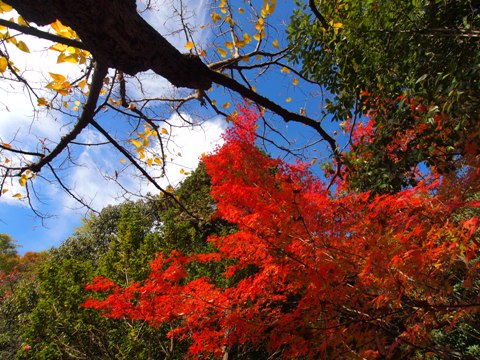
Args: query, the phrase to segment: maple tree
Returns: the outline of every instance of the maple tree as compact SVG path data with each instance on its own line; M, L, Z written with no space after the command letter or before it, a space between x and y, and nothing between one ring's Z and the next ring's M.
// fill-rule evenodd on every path
M168 334L171 338L192 339L188 354L194 358L210 355L217 357L239 354L245 349L266 348L271 357L294 358L360 357L365 358L413 357L416 353L442 357L456 355L449 347L438 343L432 335L435 331L448 331L476 316L479 304L478 222L479 158L475 149L467 159L463 172L453 177L443 177L433 173L413 187L394 194L373 196L369 193L347 192L348 184L337 178L337 196L331 196L323 183L310 172L308 165L300 162L291 164L269 157L255 145L257 113L244 107L235 119L233 128L227 131L224 145L202 159L212 180L212 195L216 203L216 216L237 226L237 232L208 238L214 249L204 253L184 254L176 250L160 253L152 263L148 279L122 286L105 277L97 277L86 289L100 293L86 302L83 306L100 310L108 317L145 321L155 328L167 323L176 325ZM217 284L206 276L189 276L195 264L226 263L225 283Z

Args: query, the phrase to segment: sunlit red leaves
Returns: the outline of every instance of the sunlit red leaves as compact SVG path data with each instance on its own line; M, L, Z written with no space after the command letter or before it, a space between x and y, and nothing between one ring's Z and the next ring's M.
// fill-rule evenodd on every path
M456 305L451 284L454 274L467 284L479 269L471 263L478 254L478 245L474 238L478 228L478 221L476 216L457 222L452 215L467 206L478 207L476 202L462 200L457 192L443 191L441 181L425 182L416 187L396 194L372 197L369 193L358 194L348 193L336 198L331 197L321 182L310 173L307 165L302 163L290 164L268 157L255 146L256 114L248 109L241 109L233 121L235 125L225 134L225 143L213 154L202 158L212 181L212 195L216 202L217 216L237 225L237 233L209 238L218 250L214 253L188 256L175 252L169 255L161 254L151 265L151 276L142 284L134 284L121 290L104 279L96 280L91 290L106 291L105 300L89 300L85 306L104 310L108 316L141 319L155 326L174 320L181 320L170 334L176 338L191 338L190 356L197 357L208 354L220 357L231 346L262 347L272 353L281 349L285 358L299 357L322 358L328 353L334 356L353 350L360 357L373 358L389 349L397 349L403 340L418 344L428 341L428 330L452 321L450 307ZM222 261L226 259L230 261L223 276L232 279L241 271L252 270L226 289L218 288L206 277L187 282L189 264L195 262ZM470 176L460 184L471 186L475 177ZM463 317L463 308L456 308L455 319Z

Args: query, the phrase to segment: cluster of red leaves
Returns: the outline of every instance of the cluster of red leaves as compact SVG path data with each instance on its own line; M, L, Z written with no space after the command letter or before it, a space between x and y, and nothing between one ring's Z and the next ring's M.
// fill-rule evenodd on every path
M195 357L208 354L218 357L231 348L246 346L280 354L285 358L304 356L311 358L348 357L354 352L361 357L373 358L398 352L401 347L426 347L430 329L451 326L478 305L478 296L466 298L453 295L453 284L458 283L468 286L478 274L479 263L472 260L478 257L478 217L470 216L462 220L454 220L454 214L466 208L478 208L480 203L467 200L472 192L478 191L478 168L466 174L462 186L445 191L441 181L425 183L394 195L372 197L367 194L349 194L332 198L318 179L311 175L304 164L289 165L267 156L255 146L256 113L242 108L234 126L226 135L224 145L203 160L212 181L212 194L217 204L217 215L239 227L237 233L208 239L216 245L217 253L188 256L175 252L169 255L161 254L151 263L152 272L146 281L121 288L104 278L98 278L86 288L104 293L103 299L89 299L84 306L102 310L108 317L144 320L155 326L170 322L176 327L168 334L174 338L191 338L190 356ZM225 261L232 263L223 275L228 278L247 268L256 269L227 289L218 288L206 277L187 282L187 265L192 262Z

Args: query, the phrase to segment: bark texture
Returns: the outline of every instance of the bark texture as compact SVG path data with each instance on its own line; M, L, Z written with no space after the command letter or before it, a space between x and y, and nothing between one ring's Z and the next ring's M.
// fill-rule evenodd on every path
M142 71L151 70L164 77L175 86L206 90L212 85L209 76L210 70L198 57L182 54L137 13L135 0L4 0L19 12L23 18L38 25L46 25L58 19L63 23L76 31L81 40L93 55L95 60L109 67L121 70L128 74L133 75Z

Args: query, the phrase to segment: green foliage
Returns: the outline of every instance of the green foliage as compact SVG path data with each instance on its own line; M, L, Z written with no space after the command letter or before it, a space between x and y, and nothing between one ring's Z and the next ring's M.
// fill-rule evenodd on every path
M165 336L170 327L153 328L140 321L107 319L99 313L83 307L83 302L92 294L85 291L84 286L98 275L106 276L123 285L146 278L150 271L149 263L159 251L171 252L174 248L187 254L208 251L207 236L214 233L220 234L226 226L220 220L212 219L214 207L210 193L210 180L202 165L184 181L175 193L187 211L171 199L164 197L145 201L129 202L105 208L100 215L87 217L81 227L57 249L50 250L44 260L28 270L29 277L16 284L16 291L6 301L2 301L0 311L8 314L0 332L0 344L4 343L2 359L14 358L25 359L55 359L59 358L94 359L116 358L121 359L145 359L182 358L187 346L178 339L169 339ZM215 278L225 269L220 265L198 264L194 270L195 277L201 274ZM14 338L8 333L15 327Z
M411 184L412 177L407 174L420 163L438 167L443 171L455 170L463 165L456 164L458 157L464 154L468 141L479 141L478 110L480 103L480 47L479 43L480 7L470 0L404 1L373 0L363 1L342 0L338 1L316 1L317 7L328 24L327 29L312 14L303 1L298 1L299 8L294 13L288 30L290 43L293 50L291 61L302 64L302 75L321 84L330 95L326 99L324 114L338 121L357 119L356 123L373 109L375 113L375 135L370 141L352 149L351 158L346 158L346 165L355 176L350 179L352 188L359 190L372 190L376 192L394 192ZM419 127L424 134L393 160L385 150L399 138L407 139L409 132ZM445 115L440 124L432 119L440 114ZM414 112L411 108L411 99L416 101ZM379 106L385 109L385 113L379 113Z

